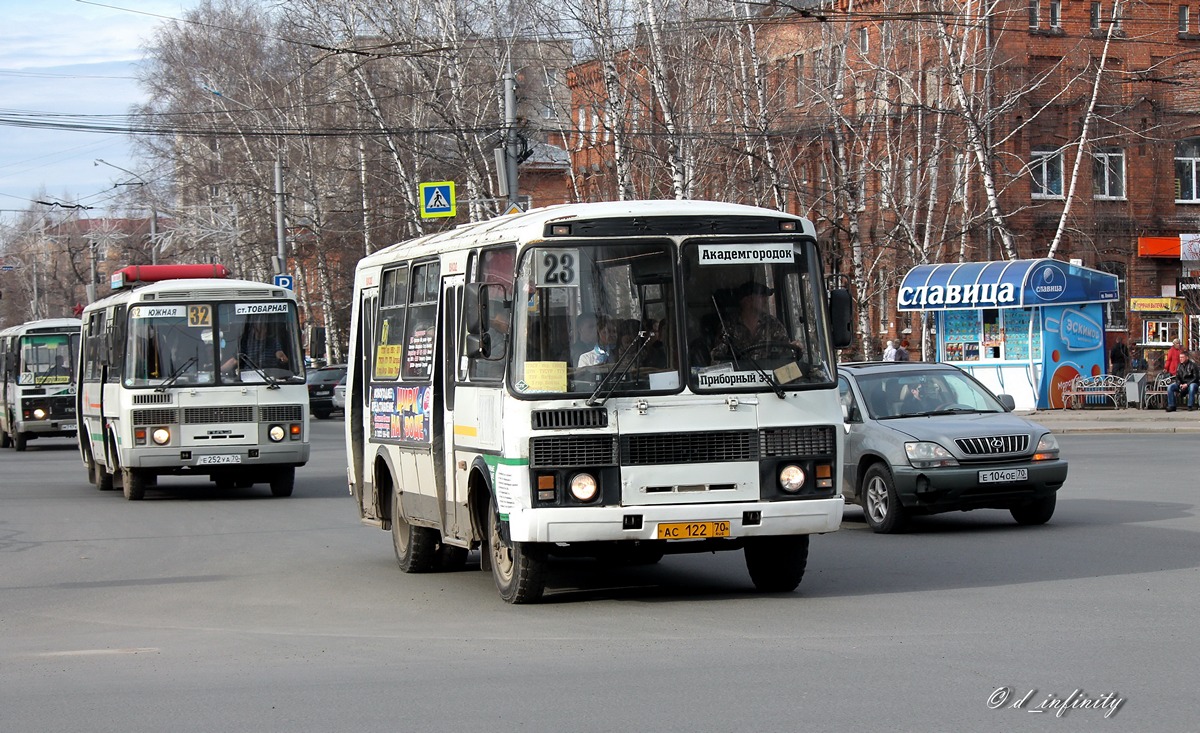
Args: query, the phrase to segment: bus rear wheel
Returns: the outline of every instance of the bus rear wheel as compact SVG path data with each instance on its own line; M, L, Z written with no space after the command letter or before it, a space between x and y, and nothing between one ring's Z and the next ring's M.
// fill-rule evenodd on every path
M4 429L0 427L0 448L6 448L11 445L11 441L10 434Z
M12 435L13 446L16 451L21 452L25 452L27 445L27 439L25 434L21 432L17 432Z
M809 535L791 535L770 537L748 538L744 550L746 565L757 591L768 593L781 593L793 591L800 583L806 569L809 546Z
M498 509L493 498L489 512L487 550L490 554L492 573L499 593L503 600L512 604L536 603L544 593L546 578L547 562L545 553L533 544L505 540L501 531L501 522Z

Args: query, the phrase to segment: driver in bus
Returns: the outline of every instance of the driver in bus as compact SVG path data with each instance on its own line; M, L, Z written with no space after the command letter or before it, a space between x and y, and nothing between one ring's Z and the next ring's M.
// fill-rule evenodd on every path
M222 365L221 370L226 372L238 366L239 358L244 356L248 366L264 369L272 368L289 369L289 359L280 340L273 330L268 329L268 324L262 320L254 320L243 335L240 352L226 360Z
M729 340L733 341L734 351L739 353L753 346L764 343L783 344L794 344L782 323L768 311L768 298L774 293L774 289L751 279L739 286L735 292L735 301L738 305L738 312L734 318L726 318L724 325L728 338L720 337L711 352L713 361L728 360L731 356Z

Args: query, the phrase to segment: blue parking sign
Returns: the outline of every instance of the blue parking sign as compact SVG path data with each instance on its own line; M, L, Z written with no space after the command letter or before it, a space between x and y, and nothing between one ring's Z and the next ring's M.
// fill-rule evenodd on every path
M273 277L273 284L290 290L294 290L294 276L280 274Z

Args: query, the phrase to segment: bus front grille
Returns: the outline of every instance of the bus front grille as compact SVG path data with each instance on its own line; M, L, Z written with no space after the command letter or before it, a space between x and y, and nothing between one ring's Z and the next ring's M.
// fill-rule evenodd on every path
M172 408L158 408L152 409L132 410L131 415L132 424L136 426L150 426L174 424L178 422L177 411Z
M791 457L796 456L834 456L836 441L833 426L808 426L806 427L774 428L763 429L760 434L761 451L763 456Z
M254 406L225 406L223 407L192 407L184 408L183 424L204 424L246 422L254 422Z
M755 431L716 431L622 435L621 440L621 465L649 465L687 463L704 463L750 461L759 459L759 448Z
M550 429L601 428L608 426L608 414L606 408L581 409L536 410L532 412L532 430Z
M158 404L171 404L173 400L173 394L165 392L140 392L133 395L133 404L137 405Z
M300 422L303 418L303 409L301 405L263 405L259 407L260 413L260 420L263 422Z
M585 436L540 437L530 439L530 468L538 468L584 466L610 466L616 464L616 440L614 435L591 435Z

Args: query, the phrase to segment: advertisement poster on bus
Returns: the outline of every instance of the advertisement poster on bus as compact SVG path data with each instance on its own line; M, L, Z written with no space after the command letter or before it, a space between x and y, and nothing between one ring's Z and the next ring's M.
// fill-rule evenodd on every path
M431 386L406 386L402 385L386 386L376 385L371 387L371 413L372 437L376 439L412 443L431 443L432 398L433 394Z

